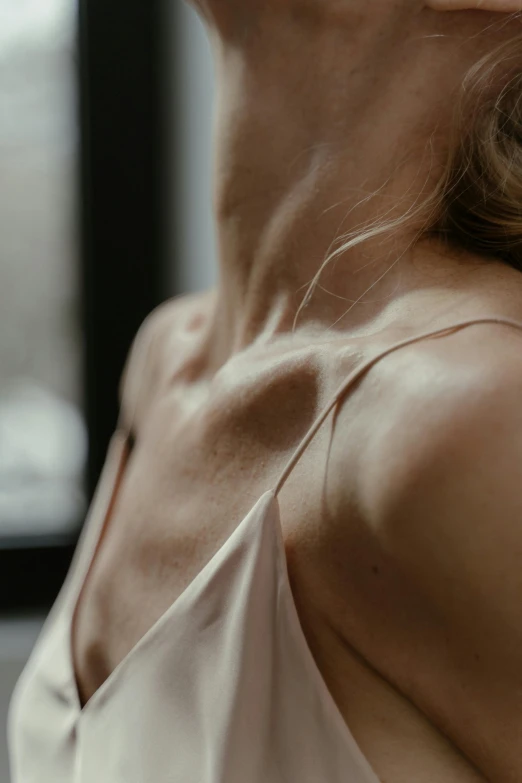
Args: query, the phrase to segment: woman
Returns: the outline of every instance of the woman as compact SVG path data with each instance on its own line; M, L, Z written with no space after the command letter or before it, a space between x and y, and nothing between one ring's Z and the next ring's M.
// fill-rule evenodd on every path
M75 563L14 696L10 727L13 783L287 783L514 783L522 780L522 500L519 471L522 465L522 162L520 24L518 0L276 0L197 0L211 38L219 77L214 202L219 241L220 278L217 290L170 301L151 314L138 334L122 380L121 417Z

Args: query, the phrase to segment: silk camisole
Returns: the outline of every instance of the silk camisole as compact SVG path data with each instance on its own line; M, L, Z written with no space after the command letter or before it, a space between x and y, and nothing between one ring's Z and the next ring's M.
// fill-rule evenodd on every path
M74 611L97 548L124 462L126 439L119 429L113 434L100 480L69 573L13 694L9 711L8 736L12 783L380 783L347 726L317 667L302 630L290 586L277 497L288 476L324 421L354 383L382 358L406 345L476 323L502 323L522 329L522 324L507 318L482 317L433 330L395 343L362 363L346 379L309 430L287 464L275 487L267 490L216 553L170 607L131 650L82 709L73 668L71 636Z

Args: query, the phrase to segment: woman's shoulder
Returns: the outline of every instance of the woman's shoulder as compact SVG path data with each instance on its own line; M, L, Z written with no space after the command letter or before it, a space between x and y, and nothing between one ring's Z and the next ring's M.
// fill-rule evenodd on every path
M385 355L371 370L369 382L362 385L355 434L352 413L339 411L332 453L338 454L342 477L344 444L347 439L344 429L361 442L356 465L350 464L351 475L361 474L364 494L359 503L376 517L385 516L390 508L401 507L404 495L436 471L435 465L448 465L448 456L476 437L483 438L488 424L493 431L497 427L499 414L513 417L512 426L520 431L518 399L522 390L522 302L498 301L475 302L475 307L449 307L446 312L437 312L406 332L389 338L389 344L398 344L398 349ZM420 339L401 345L402 341L416 336ZM452 324L468 323L452 330Z
M203 326L210 311L215 295L213 290L169 298L153 309L143 321L135 336L127 356L119 384L120 420L129 430L143 416L147 408L171 372L171 361L181 361L187 335L194 334Z

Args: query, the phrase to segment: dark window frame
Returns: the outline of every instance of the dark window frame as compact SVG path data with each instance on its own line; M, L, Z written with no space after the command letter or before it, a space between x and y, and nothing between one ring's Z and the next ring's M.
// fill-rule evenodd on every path
M118 413L118 388L123 366L135 334L146 315L170 293L168 221L172 201L169 188L172 143L169 105L174 83L170 76L169 42L175 39L175 16L166 0L78 0L78 67L79 177L80 313L84 353L83 379L85 416L89 439L86 485L87 498L91 499L105 459L108 442L116 424ZM4 613L48 610L61 587L77 543L82 520L77 520L77 534L65 535L4 537L0 539L0 610Z

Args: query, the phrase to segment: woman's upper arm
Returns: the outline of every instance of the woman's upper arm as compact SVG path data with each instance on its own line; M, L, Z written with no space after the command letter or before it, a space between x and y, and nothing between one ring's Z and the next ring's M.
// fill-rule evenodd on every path
M440 668L437 672L438 691L434 696L444 723L465 754L495 783L513 783L522 779L522 362L519 366L489 367L489 374L462 394L441 399L436 417L420 414L415 423L421 432L412 431L400 461L400 470L381 504L379 524L384 545L426 603L430 616L438 619L434 635ZM411 415L401 423L406 429L414 423Z

